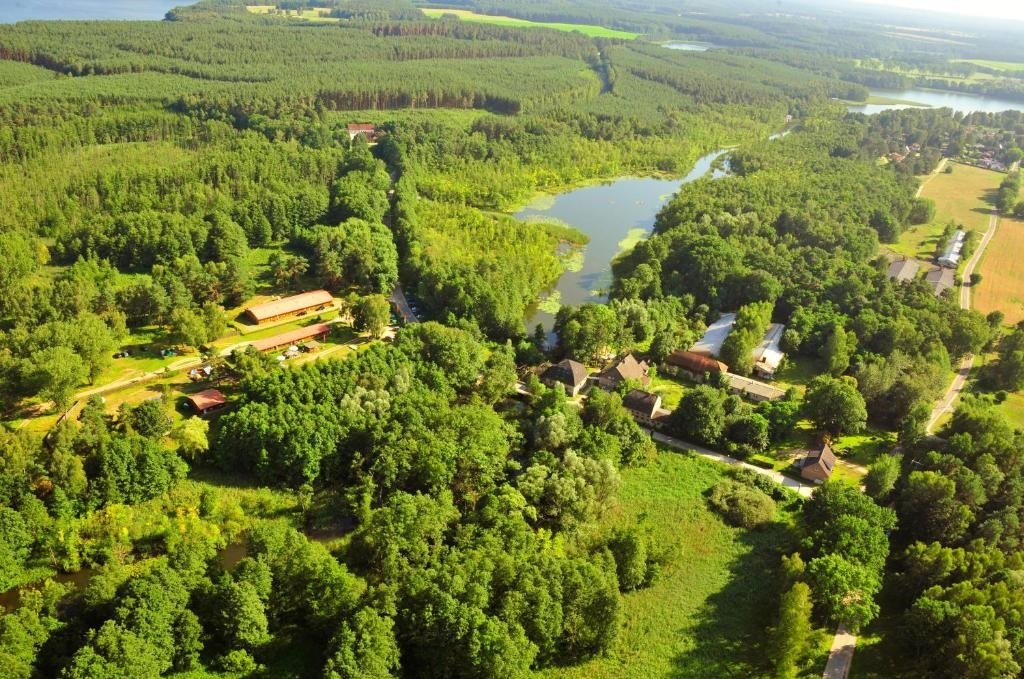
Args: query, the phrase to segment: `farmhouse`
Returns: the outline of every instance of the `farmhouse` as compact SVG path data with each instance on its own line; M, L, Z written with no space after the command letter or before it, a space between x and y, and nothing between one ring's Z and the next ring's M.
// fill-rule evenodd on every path
M354 140L358 135L364 135L367 141L370 142L375 141L377 137L377 132L375 126L369 123L349 123L347 126L347 130L350 140Z
M597 376L597 381L600 387L609 391L617 389L619 385L628 380L638 382L646 387L650 382L648 363L641 361L637 361L632 354L628 354Z
M892 262L889 267L887 273L888 278L898 283L903 282L912 281L916 276L921 265L914 259L908 258L902 258Z
M942 256L939 257L937 261L939 265L943 267L956 268L959 264L960 259L965 240L966 234L963 230L957 230L951 237Z
M775 400L781 398L785 395L785 391L777 387L752 379L726 372L727 387L730 392L746 397L753 401L757 402Z
M622 401L623 405L640 423L649 425L653 421L661 406L661 396L644 390L634 389L627 394Z
M311 311L320 311L334 306L334 298L330 293L324 290L314 290L250 307L245 313L249 320L257 324L305 314Z
M682 374L698 382L702 382L706 375L725 373L728 369L727 365L715 359L689 351L675 350L665 358L663 366L666 373L678 375Z
M800 470L801 477L805 479L819 483L826 481L831 477L836 460L833 450L827 440L821 438L814 449L810 450L807 455L796 463Z
M211 388L201 391L186 398L187 402L194 411L199 415L203 415L223 407L227 404L227 400L219 390Z
M690 347L689 351L701 355L709 357L717 357L725 340L731 332L736 320L736 313L721 314L717 321L709 325L703 337Z
M754 369L755 374L765 379L773 379L785 356L779 347L785 326L781 324L771 324L761 342L753 351Z
M552 387L559 383L564 385L568 394L573 397L577 396L587 382L588 374L586 367L579 363L570 359L565 359L547 368L540 376L541 381L548 386Z
M294 345L312 339L324 340L330 331L331 327L328 323L319 323L276 335L268 338L253 341L250 345L259 351L270 351L285 346Z
M931 285L936 296L941 296L943 292L955 286L955 277L954 270L950 268L940 267L933 267L926 275L926 282Z

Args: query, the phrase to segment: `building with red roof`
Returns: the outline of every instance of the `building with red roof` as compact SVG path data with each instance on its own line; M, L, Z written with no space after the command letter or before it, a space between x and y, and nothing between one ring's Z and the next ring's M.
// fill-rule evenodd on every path
M293 316L334 307L334 297L325 290L314 290L253 306L245 311L246 316L253 322L258 324Z

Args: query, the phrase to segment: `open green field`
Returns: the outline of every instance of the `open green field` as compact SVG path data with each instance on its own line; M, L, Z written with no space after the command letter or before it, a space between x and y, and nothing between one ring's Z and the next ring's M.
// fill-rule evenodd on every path
M490 24L513 27L535 27L547 28L564 31L576 31L592 37L627 39L635 39L640 34L593 25L550 22L537 22L512 17L480 14L468 10L450 9L425 9L421 10L427 17L439 18L445 15L453 15L464 21Z
M936 202L936 218L930 223L914 227L901 234L898 242L888 246L892 251L910 257L917 257L927 261L932 259L945 225L951 220L963 225L967 230L982 232L986 230L997 188L1005 175L997 172L951 162L954 171L949 174L942 172L928 177L920 195Z
M677 407L681 399L689 387L692 383L680 378L670 375L664 374L656 374L652 379L649 387L650 391L661 396L662 400L662 407L668 409L673 409Z
M1010 71L1024 71L1024 63L1018 62L1013 62L978 59L961 59L953 61L956 63L968 63L997 70Z
M753 532L729 527L707 508L703 493L723 477L724 466L662 448L656 459L643 468L624 470L618 505L606 519L606 526L629 525L640 519L665 557L660 578L649 588L624 595L623 627L610 653L576 667L551 669L540 675L548 678L612 679L677 677L689 679L766 676L768 669L765 650L765 630L777 614L778 594L773 579L781 555L793 545L786 512L781 513L782 522Z
M998 310L1004 313L1006 325L1013 325L1024 320L1024 257L1020 257L1024 249L1024 220L1002 217L999 221L995 234L982 256L978 270L982 277L982 282L972 290L973 305L983 314Z

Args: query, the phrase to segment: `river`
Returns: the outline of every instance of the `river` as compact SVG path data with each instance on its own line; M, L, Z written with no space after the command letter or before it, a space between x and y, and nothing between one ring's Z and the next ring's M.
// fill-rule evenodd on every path
M909 103L895 104L860 104L848 106L848 111L869 114L874 114L886 110L914 108L910 101L922 107L940 108L945 107L961 112L968 113L977 111L993 113L1008 110L1024 110L1024 102L991 96L969 93L914 88L902 90L869 89L871 96L904 101Z
M158 20L163 18L168 11L176 7L193 4L196 0L0 0L0 23L11 23L27 20L99 20L103 19Z

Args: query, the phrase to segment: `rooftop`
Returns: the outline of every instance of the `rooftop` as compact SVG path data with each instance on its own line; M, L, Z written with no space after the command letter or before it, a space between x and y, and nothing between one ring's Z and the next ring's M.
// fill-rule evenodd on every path
M717 373L726 372L728 367L722 362L706 356L689 351L679 350L675 350L665 358L665 362L670 365L682 368L693 373L703 374L704 373Z
M589 374L585 366L571 359L563 359L562 361L549 367L544 371L543 376L548 379L560 382L574 387L584 382L587 378Z
M772 323L769 327L761 342L753 351L753 358L756 363L764 366L774 371L778 368L785 355L780 348L780 343L785 327L783 324Z
M650 417L660 405L660 396L644 390L634 389L627 394L623 399L622 403L627 409L642 413Z
M893 261L890 265L886 275L891 279L897 282L902 282L912 280L915 278L920 268L920 264L914 259L910 258Z
M706 356L717 357L725 340L731 332L736 319L736 313L723 314L713 323L709 325L702 338L689 348L689 351Z
M245 311L253 318L260 321L286 314L293 313L316 306L325 305L333 305L334 299L332 295L325 290L314 290L250 307Z
M187 397L194 409L201 412L211 408L221 406L227 403L227 400L219 390L211 388L198 392Z
M330 324L324 323L318 323L273 336L268 338L253 341L251 345L259 351L264 351L273 349L288 344L292 344L316 337L330 332Z
M732 389L770 400L778 399L786 395L784 390L769 384L730 373L726 374L729 384Z

